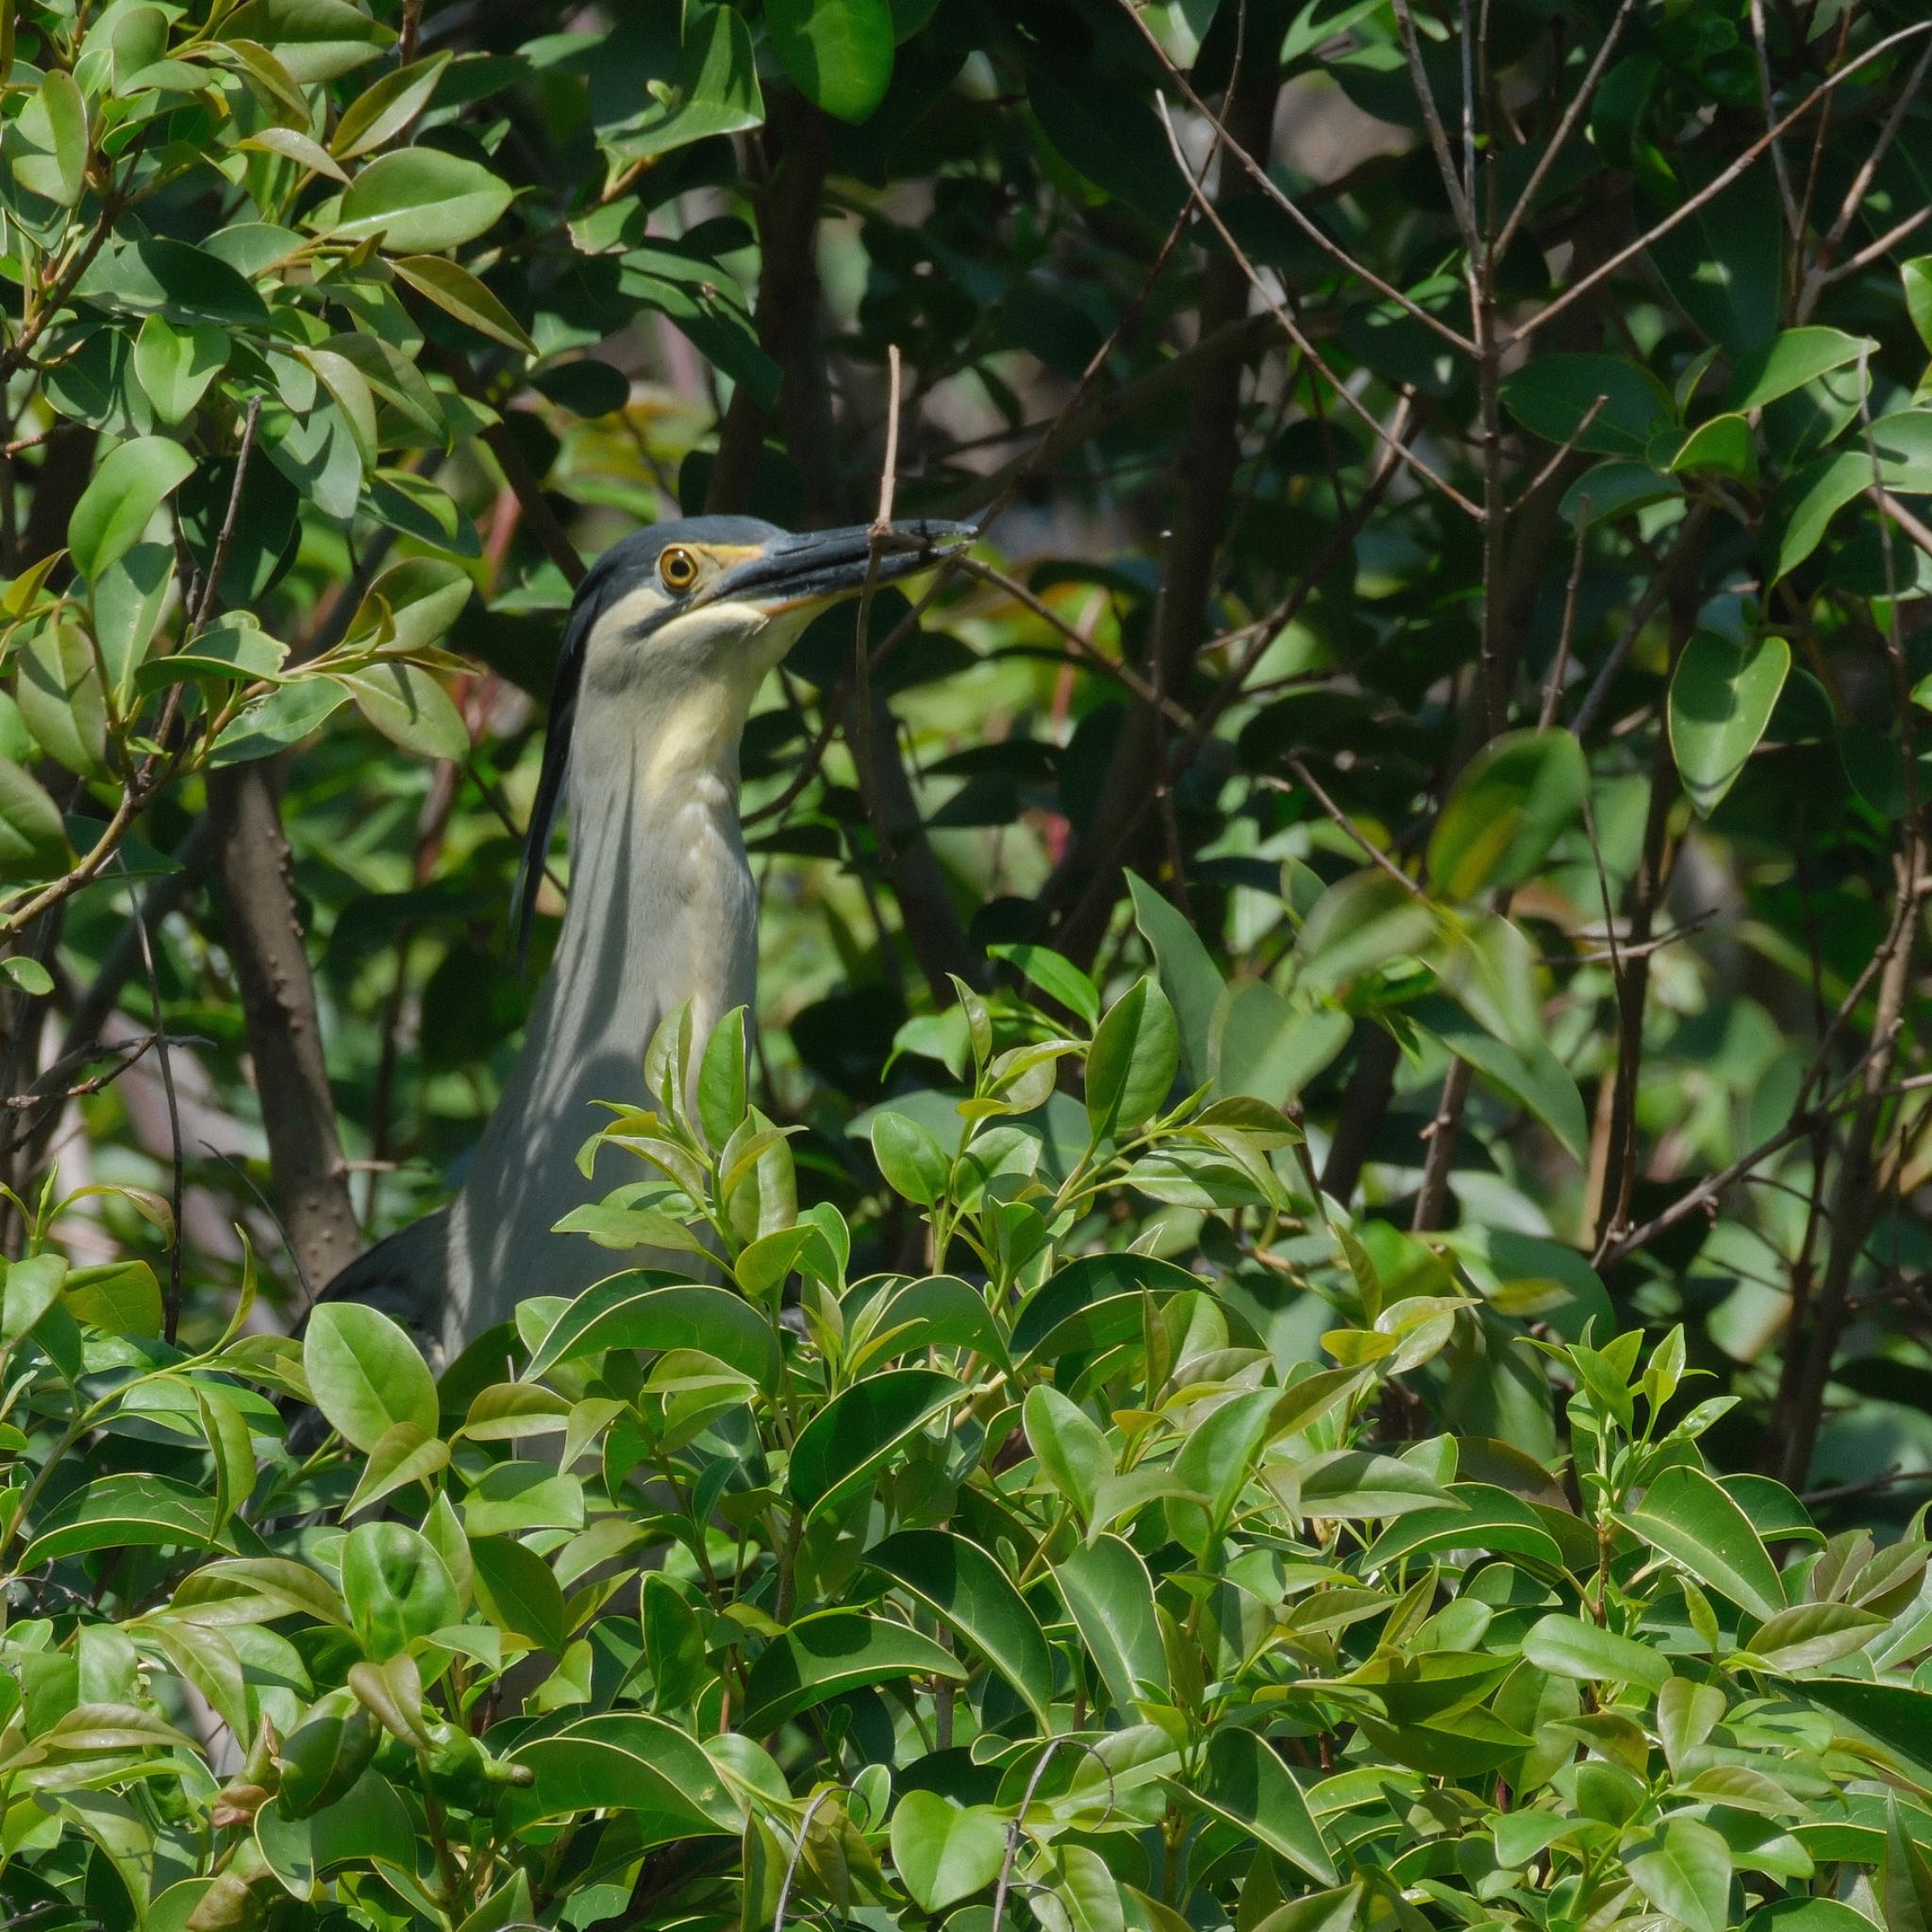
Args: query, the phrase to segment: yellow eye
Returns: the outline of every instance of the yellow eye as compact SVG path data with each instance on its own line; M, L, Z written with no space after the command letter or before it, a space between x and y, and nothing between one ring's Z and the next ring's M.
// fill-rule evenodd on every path
M673 546L666 549L660 558L658 569L661 581L669 591L680 594L689 591L697 580L699 570L697 558L691 551L681 546Z

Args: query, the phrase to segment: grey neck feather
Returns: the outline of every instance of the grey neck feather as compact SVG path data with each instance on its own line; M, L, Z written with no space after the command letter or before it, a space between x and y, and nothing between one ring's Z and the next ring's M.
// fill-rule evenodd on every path
M557 1237L550 1229L571 1208L634 1176L605 1170L587 1182L575 1165L577 1151L600 1123L599 1100L646 1104L641 1059L660 1019L689 999L700 1040L724 1012L754 1000L757 958L756 900L738 820L738 742L749 693L704 691L676 708L585 703L576 721L569 786L573 856L568 908L553 965L540 992L524 1047L450 1218L443 1341L446 1359L531 1295L575 1293L625 1262L581 1237Z

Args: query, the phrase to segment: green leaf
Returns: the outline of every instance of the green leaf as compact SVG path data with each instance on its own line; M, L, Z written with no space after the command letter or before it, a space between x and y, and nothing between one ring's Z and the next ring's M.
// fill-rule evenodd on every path
M1291 1001L1262 979L1234 984L1214 1018L1210 1060L1214 1090L1221 1095L1261 1097L1285 1106L1341 1054L1355 1027L1349 1014L1338 1008Z
M866 120L882 101L891 78L894 41L892 16L887 0L766 0L766 24L777 59L807 98L838 119L856 124Z
M87 634L75 624L58 622L43 625L18 653L19 675L16 690L21 714L43 750L65 769L82 775L105 776L108 715L98 661Z
M64 1256L44 1254L14 1260L5 1266L4 1282L0 1282L0 1348L8 1348L30 1333L58 1297L69 1267Z
M1708 817L1734 784L1767 728L1790 668L1790 648L1781 637L1763 637L1738 644L1708 631L1697 631L1685 646L1670 684L1669 728L1673 751L1687 790L1700 816Z
M394 1521L362 1524L350 1531L341 1547L341 1585L352 1625L367 1657L378 1663L405 1650L413 1641L460 1620L459 1597L450 1573L433 1545L419 1532Z
M380 1311L358 1303L325 1301L312 1310L303 1343L303 1366L317 1407L341 1436L355 1447L370 1453L394 1424L410 1422L429 1436L437 1433L439 1411L433 1376L408 1333Z
M347 160L381 145L401 134L428 104L453 55L444 52L393 70L374 82L344 108L330 142L330 151L338 160Z
M64 207L75 207L85 190L90 141L85 98L72 75L58 67L44 74L40 86L8 128L8 145L13 174L23 188Z
M340 214L329 233L338 240L377 239L387 254L407 256L441 252L475 238L492 226L508 207L513 192L508 184L481 164L438 149L414 147L380 157L362 169L341 199Z
M560 1658L569 1638L563 1594L550 1565L532 1550L508 1536L480 1536L472 1539L473 1585L479 1606L491 1623L525 1638L541 1650Z
M867 1550L865 1561L885 1573L917 1597L960 1639L982 1656L1023 1697L1045 1729L1055 1687L1052 1657L1037 1619L997 1562L975 1543L941 1529L906 1529Z
M1807 1671L1863 1651L1877 1632L1888 1627L1887 1619L1846 1603L1798 1604L1767 1620L1752 1637L1747 1649L1776 1671Z
M665 1823L664 1838L738 1833L743 1817L719 1773L695 1740L667 1721L637 1712L609 1712L579 1720L548 1736L526 1740L513 1748L512 1757L534 1773L534 1784L511 1799L519 1819L558 1816L603 1808L643 1815Z
M1901 264L1901 276L1907 311L1922 342L1928 351L1932 351L1932 257L1921 257Z
M615 1348L659 1352L679 1348L701 1348L768 1388L774 1386L780 1364L768 1321L741 1296L713 1286L677 1284L643 1270L614 1275L584 1293L561 1311L534 1349L525 1377L536 1381L553 1367Z
M1770 1619L1786 1607L1777 1571L1746 1514L1716 1482L1698 1469L1680 1464L1661 1471L1636 1506L1624 1512L1621 1519L1632 1532L1678 1563L1707 1587L1760 1619Z
M1087 1113L1094 1140L1125 1138L1166 1103L1179 1066L1179 1041L1174 1011L1157 980L1142 977L1114 1004L1097 1028L1086 1066Z
M915 1368L885 1372L858 1382L832 1399L806 1424L793 1447L788 1475L789 1492L814 1516L848 1496L966 1392L952 1377L931 1370Z
M988 1806L960 1807L936 1791L914 1789L904 1793L894 1811L889 1835L894 1869L908 1892L924 1910L934 1913L994 1883L1005 1860L1007 1820Z
M1449 1486L1457 1506L1452 1508L1422 1509L1403 1517L1381 1533L1362 1559L1364 1569L1384 1569L1400 1558L1457 1549L1486 1551L1501 1555L1515 1555L1559 1568L1564 1555L1554 1536L1530 1505L1494 1485L1463 1481Z
M1521 1651L1525 1659L1544 1671L1576 1679L1638 1685L1658 1692L1673 1676L1670 1660L1652 1647L1572 1617L1553 1613L1541 1618L1524 1633Z
M367 720L391 741L414 754L461 764L468 758L472 747L468 728L454 703L432 674L416 664L399 661L379 661L354 672L337 675Z
M68 523L68 544L76 571L92 581L136 544L158 508L194 470L194 459L181 444L164 437L144 436L117 445L107 454L76 504Z
M1428 874L1446 898L1468 902L1486 891L1512 888L1525 881L1542 865L1555 842L1577 817L1588 789L1588 770L1574 735L1565 730L1510 732L1492 741L1473 759L1452 791L1430 840L1427 857Z
M830 1610L802 1620L769 1643L752 1667L747 1683L745 1708L738 1727L753 1736L774 1730L798 1713L862 1687L915 1675L933 1675L958 1682L966 1675L965 1666L942 1646L900 1624L851 1610Z
M907 1116L887 1110L876 1115L872 1124L872 1142L880 1172L890 1186L904 1198L921 1206L933 1206L945 1191L951 1164L943 1146L922 1124Z
M158 314L151 314L144 320L134 346L135 374L162 424L180 424L195 409L212 379L226 365L229 340L223 329L211 324L173 325Z
M341 1510L345 1518L408 1484L427 1480L448 1465L448 1446L418 1423L404 1420L388 1428L372 1448L354 1492Z
M689 0L684 11L682 36L669 83L640 97L627 92L618 94L614 115L600 111L598 90L593 78L591 101L601 141L630 161L649 158L692 142L758 126L765 118L751 32L745 17L734 7Z
M1724 1839L1708 1825L1690 1818L1670 1818L1647 1849L1627 1855L1624 1862L1631 1878L1652 1904L1694 1932L1724 1932L1730 1922L1729 1907L1732 1864L1730 1849Z
M1154 955L1161 986L1174 1010L1180 1042L1181 1081L1191 1091L1206 1084L1210 1076L1210 1032L1225 983L1191 921L1131 870L1126 875L1137 924Z
M19 1562L23 1573L60 1557L124 1545L206 1547L215 1539L215 1499L175 1479L156 1474L127 1473L101 1476L68 1492L33 1525L34 1534Z
M1820 375L1855 361L1877 349L1876 341L1824 326L1806 326L1785 330L1741 358L1735 368L1726 397L1727 409L1746 412L1795 391Z
M65 871L72 858L60 810L37 781L10 758L0 754L0 877L9 889L26 883L49 879Z
M1932 1926L1932 1862L1906 1827L1902 1808L1896 1796L1889 1793L1886 1803L1886 1843L1882 1877L1885 1925L1888 1932L1927 1932Z
M1096 1024L1101 1012L1099 995L1091 978L1060 955L1041 945L1016 942L993 944L987 948L990 957L1009 962L1037 988L1091 1025Z
M1711 472L1751 484L1757 482L1757 469L1755 442L1748 422L1740 413L1727 413L1713 417L1690 433L1669 463L1673 475L1685 475Z
M1378 869L1349 874L1324 891L1307 912L1297 943L1302 983L1318 991L1331 991L1360 975L1388 966L1425 945L1436 930L1436 917L1426 902Z
M1176 1790L1258 1840L1263 1845L1324 1884L1334 1885L1338 1877L1329 1850L1296 1780L1263 1738L1241 1726L1224 1726L1210 1739L1202 1777L1192 1790Z
M401 279L469 328L522 353L534 356L538 348L522 325L481 280L456 262L436 255L413 254L393 258L390 266Z
M1133 1548L1116 1536L1105 1534L1075 1549L1054 1570L1055 1577L1086 1649L1116 1709L1131 1723L1144 1698L1164 1702L1171 1698L1166 1654L1146 1565Z
M1531 358L1503 380L1502 399L1511 414L1529 430L1557 446L1574 440L1577 450L1620 457L1643 457L1653 438L1672 425L1676 416L1671 394L1649 372L1624 358L1597 355L1544 354Z
M1902 1684L1810 1675L1778 1680L1785 1693L1827 1711L1855 1737L1869 1741L1899 1759L1921 1786L1932 1782L1932 1693Z
M25 955L11 955L0 959L0 972L15 986L31 997L44 997L55 991L55 982L52 974L41 961Z
M1576 1080L1541 1035L1524 1048L1494 1037L1445 997L1430 996L1411 1008L1414 1022L1441 1039L1452 1051L1535 1117L1576 1161L1585 1160L1588 1150L1588 1117Z
M255 42L270 51L290 78L302 86L332 79L370 60L395 41L395 35L348 0L249 0L225 22L223 30L229 39Z
M1023 1423L1026 1439L1041 1469L1060 1495L1072 1504L1083 1524L1091 1521L1099 1484L1116 1472L1115 1458L1103 1432L1079 1406L1048 1383L1039 1383L1027 1391L1023 1404Z

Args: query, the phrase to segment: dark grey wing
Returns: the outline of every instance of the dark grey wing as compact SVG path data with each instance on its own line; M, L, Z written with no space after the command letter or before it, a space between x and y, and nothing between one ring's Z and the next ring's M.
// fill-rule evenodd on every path
M440 1365L444 1310L447 1303L447 1208L439 1209L379 1241L341 1270L322 1291L320 1301L352 1301L374 1307L408 1330L433 1366Z

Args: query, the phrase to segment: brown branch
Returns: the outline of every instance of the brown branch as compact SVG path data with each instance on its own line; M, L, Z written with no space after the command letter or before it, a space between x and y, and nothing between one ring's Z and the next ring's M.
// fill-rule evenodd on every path
M1605 38L1557 127L1490 250L1494 259L1502 259L1533 208L1535 198L1544 179L1584 115L1635 4L1635 0L1622 0Z
M1829 76L1716 176L1637 239L1616 252L1513 329L1509 343L1521 342L1569 308L1574 303L1694 215L1739 180L1782 133L1788 131L1857 71L1907 40L1932 32L1932 20L1908 26L1886 37Z
M1120 0L1124 11L1141 35L1159 66L1180 92L1192 111L1204 118L1214 131L1222 150L1247 175L1254 185L1290 217L1302 233L1351 277L1366 286L1468 356L1475 353L1474 342L1345 252L1278 187L1253 150L1266 144L1267 129L1252 144L1237 138L1227 124L1231 117L1217 116L1176 66L1131 0Z

